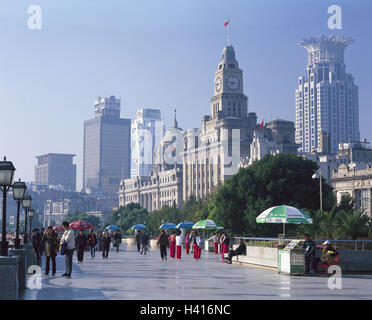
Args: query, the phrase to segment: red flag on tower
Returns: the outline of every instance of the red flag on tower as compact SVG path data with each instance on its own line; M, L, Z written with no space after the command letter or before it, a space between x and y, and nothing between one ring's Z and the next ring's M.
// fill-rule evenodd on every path
M224 27L226 27L229 23L229 19L224 23Z
M261 130L262 126L263 128L264 123L263 119L261 123L262 124L260 124L258 129Z

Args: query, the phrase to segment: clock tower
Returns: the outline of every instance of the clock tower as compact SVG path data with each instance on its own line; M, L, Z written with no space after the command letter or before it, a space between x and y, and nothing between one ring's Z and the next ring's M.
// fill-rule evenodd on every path
M244 95L243 90L243 80L242 71L239 67L238 61L235 58L235 53L234 48L231 46L225 46L222 52L222 58L218 64L218 69L214 75L214 95L211 100L211 115L212 119L230 117L244 119L247 117L247 96Z

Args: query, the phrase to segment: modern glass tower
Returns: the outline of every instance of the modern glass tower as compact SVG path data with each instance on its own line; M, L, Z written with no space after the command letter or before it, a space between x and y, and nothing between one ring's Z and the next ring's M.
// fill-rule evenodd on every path
M94 192L102 192L108 195L116 195L118 192L121 178L129 178L131 153L130 146L130 134L131 120L120 118L120 99L116 99L114 95L109 98L105 98L99 97L95 102L95 118L84 122L84 155L83 178L83 190L89 189Z
M346 47L354 41L350 38L338 37L332 36L327 37L323 36L316 38L305 39L297 43L307 50L308 54L307 75L299 78L296 93L296 143L300 145L299 152L308 152L321 151L320 146L324 144L324 136L329 140L329 148L332 153L336 153L337 149L338 143L349 141L359 141L360 137L359 130L359 116L358 87L355 85L353 76L346 72L346 67L344 61L344 52Z
M136 117L131 126L131 153L132 157L131 164L131 177L144 176L149 176L153 168L153 155L156 145L159 144L165 133L165 129L161 115L161 111L156 109L139 109L136 114Z

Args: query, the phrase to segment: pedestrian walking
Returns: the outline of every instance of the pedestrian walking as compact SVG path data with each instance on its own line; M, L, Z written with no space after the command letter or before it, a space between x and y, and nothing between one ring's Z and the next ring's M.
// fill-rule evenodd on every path
M118 232L117 230L114 235L114 247L116 248L116 252L120 251L119 250L119 246L121 241L121 236Z
M172 233L168 239L170 242L170 258L175 258L176 241L176 236L175 232L172 232Z
M164 259L167 260L167 250L166 250L169 245L168 237L164 229L163 229L161 233L159 234L157 243L158 247L160 244L160 251L161 259L164 260Z
M214 247L214 253L217 254L218 254L219 238L217 233L216 231L212 237L207 240L212 241L213 241Z
M227 233L224 233L223 248L222 258L224 261L224 255L225 253L228 254L230 243L230 238Z
M84 252L87 242L87 237L84 233L82 229L80 230L79 231L79 235L77 236L76 241L77 255L78 263L82 263L83 261L84 256Z
M195 232L194 237L193 246L194 258L195 260L198 259L199 249L198 245L199 241L199 236L197 232Z
M182 248L183 244L183 237L181 231L178 231L178 233L176 237L176 255L177 259L181 259Z
M64 229L64 232L61 239L61 244L65 243L66 245L65 258L65 266L66 270L64 274L61 276L66 276L70 277L72 272L72 268L73 254L75 247L75 237L73 232L69 227L69 223L67 222L63 222L62 225Z
M33 230L31 237L32 245L37 257L37 263L40 264L41 264L41 258L40 254L41 250L41 236L39 230L37 228Z
M141 254L142 254L146 255L147 249L148 251L149 241L149 235L144 231L141 236L140 240L141 244Z
M222 255L222 260L224 257L224 253L223 255L224 247L224 242L223 244L225 236L224 233L222 233L219 239L220 247L220 252Z
M192 230L189 238L189 244L191 249L191 253L195 252L194 251L195 234Z
M202 258L201 257L201 253L202 251L205 247L205 241L203 237L203 235L201 232L198 238L198 259Z
M190 246L190 239L189 241L190 237L190 235L191 234L187 233L185 239L186 250L186 254L189 254Z
M45 254L46 258L45 271L45 275L49 275L50 265L50 260L52 260L52 276L55 276L56 270L56 258L58 247L58 238L57 233L53 230L52 226L49 226L44 232L42 239L45 245Z
M93 229L90 229L90 232L88 236L88 243L90 248L91 258L92 260L95 256L95 254L97 242L97 238L94 232L93 233Z
M107 232L103 232L102 241L102 257L104 258L108 258L108 256L110 248L111 239Z
M137 232L135 236L137 247L137 252L140 252L141 246L140 237L141 239L141 232L140 230L136 230Z
M45 244L43 240L43 236L45 232L45 228L41 228L40 237L41 238L40 241L40 260L45 250Z

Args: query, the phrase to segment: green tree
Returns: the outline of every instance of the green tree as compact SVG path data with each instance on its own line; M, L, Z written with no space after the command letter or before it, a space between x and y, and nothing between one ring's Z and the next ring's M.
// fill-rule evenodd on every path
M131 227L136 224L141 223L143 224L148 219L149 215L148 211L137 203L129 203L128 205L119 208L111 213L111 217L108 223L106 223L104 227L106 227L111 224L115 225L120 226L120 220L121 222L121 228L123 234L133 234L133 230L131 230Z
M371 222L370 218L364 213L359 211L353 212L348 212L342 211L338 213L340 221L340 234L342 238L351 237L353 241L359 238L368 236L370 222Z
M280 232L283 226L274 224L257 224L255 220L260 213L269 207L286 204L305 210L309 212L318 210L320 206L319 199L319 179L312 179L312 175L318 168L315 162L291 154L279 154L274 156L268 155L246 168L241 168L238 173L226 181L217 191L215 203L216 207L214 215L232 234L259 236L273 236ZM322 180L323 196L323 206L325 210L331 210L334 205L334 198L331 187ZM298 226L289 224L286 228L287 234L295 234Z

